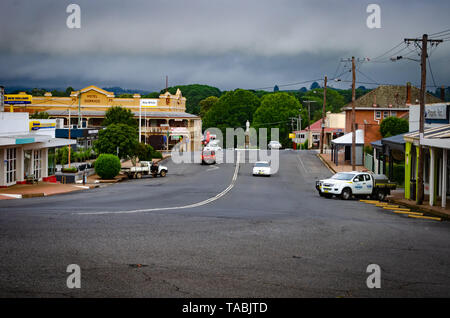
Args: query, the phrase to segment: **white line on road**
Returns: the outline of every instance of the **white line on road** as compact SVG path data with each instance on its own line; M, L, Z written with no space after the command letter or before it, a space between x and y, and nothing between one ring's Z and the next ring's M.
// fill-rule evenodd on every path
M197 207L202 206L217 200L227 194L234 186L236 182L238 174L239 168L240 158L240 154L241 153L237 152L237 156L236 165L233 177L231 182L229 186L221 192L215 196L197 203L192 204L183 206L175 207L155 208L134 210L124 211L111 211L95 212L75 213L73 214L82 215L90 215L113 214L124 214L141 213L158 211L171 210L185 209Z
M214 166L210 168L205 171L211 171L219 169L219 167L218 166Z
M300 160L300 155L298 155L297 158L302 167L306 174L308 174L308 173L301 159Z

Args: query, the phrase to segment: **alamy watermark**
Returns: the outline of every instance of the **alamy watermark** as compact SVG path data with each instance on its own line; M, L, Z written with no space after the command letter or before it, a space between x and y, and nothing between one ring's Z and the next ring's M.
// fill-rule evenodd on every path
M370 273L366 280L366 284L369 289L374 289L374 288L378 289L381 288L381 269L379 265L375 264L371 264L367 266L366 273Z
M279 149L267 149L268 143L268 128L261 128L257 130L254 128L248 128L245 132L243 128L226 128L226 146L223 145L223 132L218 128L208 128L205 133L215 137L215 141L217 141L211 149L215 152L216 160L217 163L236 163L237 157L237 152L240 152L239 159L239 163L254 163L258 161L266 161L270 163L271 172L276 173L279 168ZM201 152L185 152L183 142L180 142L173 147L171 154L171 159L175 164L188 163L201 163ZM270 131L271 140L279 141L279 128L271 128Z
M380 5L376 4L369 4L366 9L366 12L371 14L367 17L366 22L366 24L369 29L372 29L377 28L377 29L381 28L381 9Z
M66 282L67 288L72 289L77 288L81 288L81 270L79 265L75 264L70 264L69 266L68 264L66 271L67 273L71 273L67 278Z
M79 5L77 4L69 4L66 9L66 13L70 13L66 20L66 25L69 29L73 29L77 28L77 29L81 28L81 9Z

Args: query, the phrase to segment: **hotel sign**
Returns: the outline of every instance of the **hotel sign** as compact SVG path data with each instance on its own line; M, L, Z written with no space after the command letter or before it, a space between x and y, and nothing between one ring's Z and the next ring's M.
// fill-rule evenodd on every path
M158 99L140 99L140 106L145 108L146 107L157 107L158 105Z
M21 94L5 94L4 97L4 104L31 104L32 102L32 97L31 95Z
M425 118L428 119L447 119L447 105L445 104L441 104L437 105L426 105L425 110Z

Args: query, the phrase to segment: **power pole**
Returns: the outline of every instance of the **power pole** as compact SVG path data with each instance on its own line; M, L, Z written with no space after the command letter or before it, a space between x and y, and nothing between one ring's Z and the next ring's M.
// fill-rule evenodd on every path
M355 84L356 80L355 69L355 59L356 58L352 57L352 151L352 158L351 156L352 164L352 171L356 170L355 166L356 164L356 139L355 108Z
M419 148L418 169L417 186L417 190L416 203L420 205L423 203L424 195L424 185L423 180L424 162L423 148L420 143L420 139L422 139L424 135L424 122L425 104L426 82L426 63L428 55L427 54L427 46L429 41L432 44L437 44L443 42L443 39L438 40L434 40L428 39L428 34L423 34L422 39L416 38L405 38L404 41L408 44L411 42L413 42L421 47L421 78L420 101L420 110L419 133Z
M320 152L322 154L323 154L324 142L324 132L325 126L326 108L326 101L327 83L327 76L325 76L324 81L324 88L323 95L324 93L323 100L323 107L322 118L321 133Z
M310 120L311 122L310 113L310 104L315 102L317 101L311 100L305 100L302 102L307 103L308 103L308 125L309 127L311 125Z

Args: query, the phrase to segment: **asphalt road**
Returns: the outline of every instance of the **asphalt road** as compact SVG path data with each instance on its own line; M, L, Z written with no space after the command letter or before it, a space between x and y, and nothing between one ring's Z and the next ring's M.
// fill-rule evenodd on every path
M0 201L0 297L338 297L450 297L450 223L411 219L355 200L349 201L320 198L314 188L315 179L331 175L313 152L280 151L280 169L276 175L269 177L252 177L252 164L241 163L234 182L235 164L221 164L213 166L168 163L169 173L166 178L132 180L97 189L43 198ZM366 284L368 264L378 264L381 268L381 289L369 289ZM69 289L66 285L68 264L78 264L81 269L81 289ZM213 198L226 189L224 196Z

